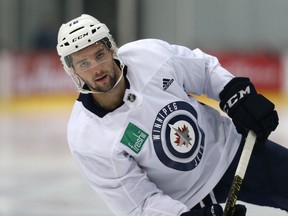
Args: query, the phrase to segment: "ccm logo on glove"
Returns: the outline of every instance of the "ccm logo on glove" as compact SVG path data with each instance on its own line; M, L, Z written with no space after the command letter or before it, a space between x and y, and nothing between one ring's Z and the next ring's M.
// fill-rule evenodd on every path
M271 132L275 130L277 126L279 121L277 112L274 110L275 106L272 102L262 95L257 93L254 85L250 82L249 78L240 77L236 77L231 80L223 89L219 96L221 101L220 103L220 107L223 111L227 113L232 120L236 128L237 132L246 136L249 130L253 130L257 136L257 140L263 142L267 139Z
M229 109L242 98L246 95L251 93L250 85L245 88L247 89L241 90L232 96L226 103L223 107L223 111L227 113L228 113Z

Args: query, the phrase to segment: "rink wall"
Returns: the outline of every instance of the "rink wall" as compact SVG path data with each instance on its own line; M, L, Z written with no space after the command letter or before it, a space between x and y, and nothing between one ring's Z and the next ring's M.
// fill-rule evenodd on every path
M44 100L53 103L54 100L59 104L66 101L74 100L76 95L74 86L68 75L64 71L56 53L52 52L40 52L20 53L2 52L0 55L0 104L3 110L3 103L7 102L12 103L16 100L24 102L31 98L34 101ZM276 94L283 92L287 92L288 80L288 54L258 52L256 53L243 53L211 53L217 56L222 66L227 69L236 76L249 76L259 91L272 92Z
M36 114L40 112L57 112L70 111L73 104L77 96L77 93L73 84L69 76L65 72L56 53L50 52L13 53L7 52L2 52L0 55L0 114L11 113L27 113Z
M65 94L73 92L75 89L69 77L64 71L62 66L57 55L53 52L42 52L20 53L11 53L5 52L0 55L0 67L1 71L0 75L1 85L0 87L1 93L0 97L4 98L11 97L18 97L40 95L54 95Z

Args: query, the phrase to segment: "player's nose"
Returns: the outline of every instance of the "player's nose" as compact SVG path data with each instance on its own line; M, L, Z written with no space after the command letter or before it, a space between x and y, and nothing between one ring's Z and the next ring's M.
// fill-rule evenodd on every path
M94 66L90 68L90 71L95 74L99 74L101 71L101 65L94 65Z

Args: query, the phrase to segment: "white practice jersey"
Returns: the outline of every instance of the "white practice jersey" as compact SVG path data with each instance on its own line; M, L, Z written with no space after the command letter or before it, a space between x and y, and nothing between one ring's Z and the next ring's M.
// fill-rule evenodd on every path
M199 95L204 94L211 98L219 101L219 94L223 88L233 77L228 71L221 67L217 59L205 53L198 49L192 50L182 46L172 45L160 40L146 39L126 44L118 49L118 57L126 65L125 76L127 87L122 105L110 112L97 107L94 103L90 94L81 94L75 103L68 126L68 140L71 151L84 177L90 185L103 199L115 215L128 216L132 215L163 216L178 216L182 213L187 211L202 200L215 186L230 164L239 146L241 136L237 133L231 120L225 116L221 116L217 110L200 103L187 93Z

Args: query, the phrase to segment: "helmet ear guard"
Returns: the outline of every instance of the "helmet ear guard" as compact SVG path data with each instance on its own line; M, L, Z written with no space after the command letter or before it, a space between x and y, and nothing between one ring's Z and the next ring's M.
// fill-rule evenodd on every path
M111 47L112 49L112 45L110 41L107 37L106 37L102 39L102 41L110 51Z
M70 55L66 56L64 58L65 63L68 68L71 68L72 66L72 59Z

